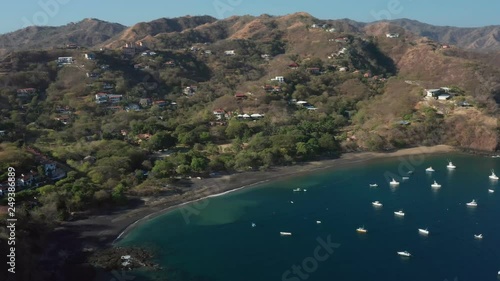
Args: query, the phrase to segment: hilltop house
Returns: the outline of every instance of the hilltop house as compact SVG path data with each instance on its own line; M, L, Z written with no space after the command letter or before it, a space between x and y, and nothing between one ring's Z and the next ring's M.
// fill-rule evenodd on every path
M398 38L399 36L399 34L397 33L387 33L386 36L388 38Z
M227 56L234 56L235 54L235 50L227 50L223 53Z
M300 66L298 64L294 62L294 63L289 64L288 67L292 69L296 69Z
M339 38L335 38L334 41L338 43L347 43L349 39L347 38L349 37L337 37Z

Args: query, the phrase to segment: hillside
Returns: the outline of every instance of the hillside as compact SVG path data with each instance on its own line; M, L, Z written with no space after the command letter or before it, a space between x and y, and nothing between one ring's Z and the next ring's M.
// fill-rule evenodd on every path
M35 26L29 27L9 33L0 35L0 51L13 50L46 49L56 47L63 47L69 44L75 44L82 47L93 47L115 36L127 27L116 23L111 23L95 19L88 18L76 23L72 23L62 26L57 27Z
M455 45L459 48L484 51L495 50L500 50L500 26L495 26L475 27L469 28L446 26L437 26L424 23L415 20L405 19L398 19L389 21L393 25L400 27L417 35L428 38L441 43Z

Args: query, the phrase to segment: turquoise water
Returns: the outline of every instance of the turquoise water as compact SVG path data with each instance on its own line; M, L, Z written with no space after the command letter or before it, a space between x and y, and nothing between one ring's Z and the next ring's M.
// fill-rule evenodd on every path
M164 270L155 272L131 272L135 280L212 280L223 281L246 280L345 280L423 281L464 280L479 281L496 280L500 265L500 189L490 194L487 189L496 189L498 184L488 179L491 169L496 169L500 175L500 159L457 154L414 157L412 168L416 169L408 181L401 181L400 187L390 188L384 174L399 174L402 159L379 160L347 167L321 171L303 176L271 183L209 199L203 203L176 210L147 222L135 229L119 242L119 246L145 246L154 250ZM340 244L325 251L318 240ZM447 159L451 159L458 168L454 171L446 170ZM395 252L408 250L413 257L403 259ZM426 237L419 234L417 228L428 228L430 234ZM474 199L479 203L476 208L467 207L465 203ZM403 209L406 214L403 218L396 217L392 212ZM365 234L358 234L355 229L363 225L369 231ZM434 179L443 186L435 191L430 186ZM374 208L371 202L377 200L384 204L382 208ZM437 171L431 174L424 172L429 165ZM308 192L292 192L297 187L306 188ZM483 233L483 240L473 239L476 233ZM291 232L293 236L279 236L282 231ZM378 188L370 188L369 183L378 182ZM409 157L402 157L407 162L411 162ZM188 211L194 212L185 219ZM400 170L406 174L407 167Z

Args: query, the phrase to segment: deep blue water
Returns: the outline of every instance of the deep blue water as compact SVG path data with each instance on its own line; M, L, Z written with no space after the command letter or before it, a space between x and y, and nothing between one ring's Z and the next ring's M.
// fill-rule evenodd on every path
M497 280L497 273L500 269L500 189L488 194L488 189L496 189L498 184L488 179L491 169L496 169L500 175L500 159L457 154L413 157L415 170L408 181L402 181L399 187L391 188L383 174L397 174L403 160L411 163L411 157L378 160L346 167L320 171L308 175L271 183L209 199L201 204L188 206L158 217L139 226L119 242L119 246L143 246L155 249L157 260L165 269L157 272L130 272L135 280L215 280L219 281L268 280L273 281L323 280L424 281L464 280L479 281ZM328 254L317 239L341 245ZM458 168L454 171L446 170L447 159L451 159ZM395 252L408 250L414 256L403 259ZM419 235L417 228L428 228L430 233L427 237ZM395 217L393 212L402 208L406 214L404 218ZM467 207L465 203L474 199L479 203L476 208ZM358 234L355 229L363 225L369 231L365 234ZM443 186L435 191L430 185L435 180ZM370 203L377 200L384 204L377 210ZM433 166L436 171L430 175L424 171L427 166ZM281 237L280 231L292 232L293 236ZM473 238L476 233L482 233L484 237L481 241ZM306 188L308 192L292 192L297 187ZM378 182L378 188L370 188L369 183ZM186 219L188 211L194 212ZM400 170L406 173L408 167Z

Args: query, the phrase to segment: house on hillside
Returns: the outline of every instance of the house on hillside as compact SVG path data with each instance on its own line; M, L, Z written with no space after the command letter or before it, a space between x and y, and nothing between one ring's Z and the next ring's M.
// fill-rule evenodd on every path
M426 97L432 98L436 98L440 95L445 93L447 92L443 89L439 88L439 89L425 89Z
M108 95L108 102L112 104L114 104L118 103L122 100L123 96L124 95L120 95L114 94L112 95Z
M187 96L192 96L196 93L197 87L195 86L190 86L186 87L183 91L183 94Z
M397 33L387 33L386 36L388 38L398 38L399 36L399 34Z
M347 43L349 39L347 38L349 37L338 37L334 39L334 42L341 43Z
M62 124L67 125L70 123L71 119L71 115L69 114L61 114L57 116L56 115L55 120L56 120L61 122Z
M276 81L280 83L284 83L285 79L284 81L284 76L276 76L276 77L271 79L271 81Z
M167 102L164 100L157 100L159 101L155 101L154 100L153 105L160 107L158 108L163 108L167 106Z
M268 54L263 54L262 53L261 58L265 60L268 60L272 57Z
M36 95L37 91L35 88L22 88L17 90L17 97L20 98L25 98L32 97L32 96Z
M170 67L175 67L176 65L175 61L174 60L170 60L166 62L165 61L165 66Z
M289 64L288 67L288 68L292 69L296 69L300 66L298 64L294 62L294 63Z
M108 93L99 93L95 94L95 100L97 104L101 104L109 102L108 101Z
M337 30L334 28L329 28L325 30L328 32L333 33Z
M306 69L308 73L315 75L321 74L320 68L314 67L312 68L308 68Z
M228 116L228 115L225 110L221 109L217 109L213 111L213 115L215 116L216 120L222 120L227 118Z
M244 100L248 98L249 97L245 94L241 93L236 93L234 97L238 100Z
M91 53L85 53L84 55L85 59L90 60L95 60L95 54Z
M235 50L227 50L223 53L227 56L232 56L236 55Z
M63 65L67 65L75 63L74 62L73 57L58 57L57 62L59 66Z
M139 100L139 104L144 108L148 107L152 105L152 101L151 98L142 98Z

